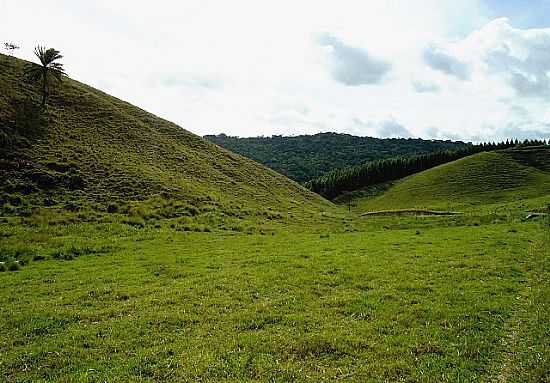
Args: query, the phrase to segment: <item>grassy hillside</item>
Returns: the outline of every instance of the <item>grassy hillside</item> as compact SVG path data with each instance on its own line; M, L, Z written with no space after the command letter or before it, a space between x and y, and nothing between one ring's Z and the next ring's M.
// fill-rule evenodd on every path
M550 147L537 147L476 154L414 175L397 182L386 191L375 197L360 199L357 203L359 211L373 211L391 209L428 208L451 209L455 208L517 201L540 197L550 196L550 169L549 165Z
M0 201L5 214L29 215L35 207L48 207L48 211L59 209L64 212L87 208L100 215L105 211L129 213L143 217L137 219L159 216L180 217L203 216L202 220L221 222L219 217L243 218L247 216L278 219L290 212L295 216L305 218L315 216L319 211L331 207L326 201L266 167L223 149L169 122L84 84L68 79L52 90L47 110L43 113L35 106L39 104L38 87L26 82L23 75L25 62L0 54L0 138L4 141L0 153Z
M466 143L436 140L408 139L384 139L354 136L348 134L326 133L289 137L280 136L243 138L227 136L223 134L204 136L209 140L232 151L253 159L299 182L305 182L320 176L332 170L360 164L369 161L403 155L460 149L466 147Z

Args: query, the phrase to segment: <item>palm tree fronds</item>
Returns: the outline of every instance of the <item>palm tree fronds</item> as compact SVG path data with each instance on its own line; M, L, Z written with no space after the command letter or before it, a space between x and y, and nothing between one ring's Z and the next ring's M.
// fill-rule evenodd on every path
M58 82L62 82L63 76L67 75L64 69L63 64L55 61L62 59L63 57L58 50L51 48L46 49L45 47L39 45L34 48L34 53L42 65L32 64L27 68L26 73L28 77L31 81L37 82L42 81L42 105L44 108L48 93L50 78L55 78Z
M62 82L62 79L65 74L64 72L51 70L49 72L53 78L55 78L58 82Z

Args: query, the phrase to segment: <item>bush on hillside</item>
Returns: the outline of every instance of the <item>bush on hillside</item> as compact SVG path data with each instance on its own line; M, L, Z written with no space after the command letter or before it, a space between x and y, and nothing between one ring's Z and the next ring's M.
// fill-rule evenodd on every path
M31 100L26 99L24 100L18 100L14 102L15 115L14 117L16 133L25 137L37 137L44 133L48 125L48 121L46 116L43 112L39 105L37 105Z
M8 148L13 146L14 145L16 141L14 132L10 129L8 127L0 126L0 147L4 148Z
M51 257L55 259L64 260L72 260L82 255L99 254L104 252L108 250L103 248L98 249L94 247L88 246L89 245L79 246L74 244L67 247L60 249L56 250L51 253Z
M16 271L20 270L20 265L18 261L13 261L9 263L8 262L7 269L9 271Z
M114 203L109 203L107 207L107 213L113 214L118 212L119 211L119 207L118 204Z

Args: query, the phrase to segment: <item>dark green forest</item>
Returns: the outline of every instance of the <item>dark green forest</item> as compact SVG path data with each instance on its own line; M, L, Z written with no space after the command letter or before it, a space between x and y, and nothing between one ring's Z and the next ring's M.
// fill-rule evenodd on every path
M546 141L534 140L526 140L520 143L516 140L497 143L487 143L471 145L455 150L445 150L416 155L402 156L397 156L390 158L372 161L363 164L330 171L322 176L307 182L305 187L329 199L333 199L345 193L355 191L367 187L399 179L431 168L449 162L477 153L488 151L499 150L520 146L535 146L546 145Z
M282 136L242 138L224 135L208 135L203 137L220 146L261 163L290 178L303 183L318 177L332 170L360 164L371 161L400 156L466 148L469 144L462 142L400 138L384 139L369 137L360 137L347 134L329 133L322 133L314 135L305 135L288 137Z

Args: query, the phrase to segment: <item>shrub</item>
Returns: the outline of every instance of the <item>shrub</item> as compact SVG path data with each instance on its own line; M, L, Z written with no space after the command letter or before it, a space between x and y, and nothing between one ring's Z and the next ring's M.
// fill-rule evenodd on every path
M138 216L130 216L123 222L131 226L144 228L143 227L145 226L145 221L142 217Z
M45 206L50 207L55 205L57 202L56 200L50 197L45 197L43 200L44 207Z
M69 174L64 177L64 181L66 186L71 189L74 190L79 189L83 189L85 185L85 183L82 177L79 173L72 173L74 174Z
M26 254L26 255L18 257L18 263L21 265L19 266L24 266L30 263L33 258L34 257L29 254Z
M0 272L5 272L7 269L6 264L4 262L0 262Z
M10 263L18 262L21 267L31 262L33 258L34 254L34 250L23 246L16 248L0 248L0 261L4 262L7 265L12 264Z
M15 142L16 141L13 134L2 128L0 128L0 146L5 147L11 147Z
M70 247L61 249L55 251L51 254L52 258L62 260L71 260L82 255L86 255L99 253L107 249L101 249L99 250L95 248L89 246L85 246L79 247L75 245L71 245Z
M18 261L13 261L8 264L7 269L10 271L18 271L20 269L20 265Z
M46 172L35 171L29 175L30 180L36 184L42 189L52 189L58 186L58 178L53 175Z
M21 206L23 201L21 197L17 195L11 195L9 199L10 203L14 206Z
M107 207L107 212L111 214L116 213L119 211L119 207L118 204L114 203L109 203Z
M71 201L67 203L66 203L64 207L65 210L68 211L72 212L76 212L80 210L80 206L75 201Z
M29 137L36 137L42 134L46 129L48 125L48 121L40 106L35 104L32 100L28 99L17 100L15 107L15 129L17 133Z
M16 211L17 210L16 207L15 207L9 203L5 203L2 207L2 211L3 211L8 214L14 214Z
M50 162L45 165L51 170L53 170L62 173L68 172L68 171L76 168L75 164L71 164L56 162Z

